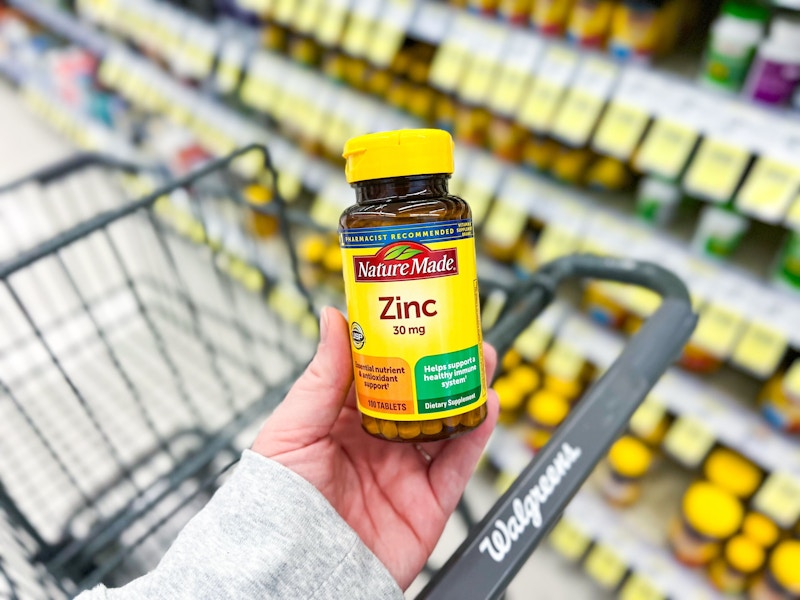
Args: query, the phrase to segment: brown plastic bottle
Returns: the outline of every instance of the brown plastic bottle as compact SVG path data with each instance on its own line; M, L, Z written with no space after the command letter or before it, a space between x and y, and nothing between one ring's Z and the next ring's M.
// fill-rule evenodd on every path
M371 134L348 140L345 149L347 179L356 192L356 204L343 211L339 224L357 400L364 429L372 436L391 441L422 442L449 439L478 427L486 418L486 382L480 324L474 240L470 206L462 199L448 194L448 179L453 170L453 142L447 131L422 129Z

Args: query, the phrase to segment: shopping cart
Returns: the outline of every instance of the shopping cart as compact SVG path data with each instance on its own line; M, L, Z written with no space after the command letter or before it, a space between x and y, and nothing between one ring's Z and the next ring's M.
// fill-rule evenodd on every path
M264 147L252 147L208 164L165 186L161 171L90 154L73 158L0 189L0 413L0 596L52 597L54 588L68 595L102 581L118 585L153 567L180 527L204 504L219 484L221 472L235 460L256 426L281 398L313 354L314 340L308 324L315 322L309 295L291 274L297 272L295 254L283 235L268 240L245 234L249 221L278 218L284 207L275 183L277 178ZM232 164L260 154L272 179L272 207L247 204ZM281 286L294 292L291 322L270 297ZM132 177L157 189L137 200L129 200L122 185ZM23 569L9 557L14 552L32 567Z
M0 263L3 342L0 355L0 423L10 424L11 435L0 438L0 593L38 598L73 593L98 583L121 584L152 567L182 526L213 493L262 418L276 404L311 356L314 343L309 331L314 312L311 295L303 288L291 239L293 226L314 226L303 213L286 209L277 192L277 177L265 149L255 145L208 164L171 184L161 185L138 201L122 200L26 247L15 247L15 258ZM486 338L502 355L521 331L548 305L561 281L571 277L603 278L646 286L664 296L662 304L553 437L422 592L421 598L498 598L622 429L642 399L683 347L696 323L685 287L673 275L651 264L577 255L547 265L534 276L513 286L493 285L507 296L505 307ZM242 185L228 167L253 151L263 156L277 202L266 206L250 206L238 192ZM141 166L106 162L97 156L71 168L36 176L23 185L50 185L87 168L142 174ZM253 215L280 219L280 237L266 241L242 234ZM71 198L48 198L47 216ZM515 536L496 524L516 519ZM16 552L13 564L6 556L6 547Z

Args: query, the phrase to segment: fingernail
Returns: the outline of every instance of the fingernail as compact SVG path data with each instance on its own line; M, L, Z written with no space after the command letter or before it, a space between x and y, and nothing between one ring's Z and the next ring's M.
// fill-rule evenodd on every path
M320 342L324 343L326 340L328 332L328 307L324 307L321 312L320 321Z

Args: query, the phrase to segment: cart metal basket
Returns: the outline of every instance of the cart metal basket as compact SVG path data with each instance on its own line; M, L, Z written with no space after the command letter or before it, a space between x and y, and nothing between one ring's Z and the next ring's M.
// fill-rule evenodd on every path
M171 184L158 186L159 172L97 156L80 156L0 189L0 228L4 228L0 250L0 415L4 433L0 440L0 597L52 597L56 589L68 595L102 581L119 585L152 567L181 527L215 491L223 469L236 459L243 445L236 437L260 423L311 358L314 343L304 316L315 322L307 296L298 291L292 324L266 302L275 285L291 286L292 251L282 239L264 240L241 234L248 218L275 218L264 207L247 205L240 193L242 184L229 167L240 156L260 154L276 180L265 149L255 147L208 164ZM128 200L121 184L125 174L149 177L158 189L138 200ZM276 206L283 205L273 184Z
M0 281L0 421L11 434L0 438L0 597L47 598L70 595L101 582L119 586L153 567L182 526L211 496L264 417L281 398L313 354L316 321L311 296L302 285L291 239L292 224L313 225L304 214L287 210L278 193L277 177L264 147L252 146L210 163L167 185L158 171L95 156L82 156L0 189ZM556 521L563 509L627 423L634 410L683 347L695 324L687 291L677 278L652 264L575 255L553 262L525 281L503 288L508 301L486 338L502 354L525 327L548 305L561 281L571 277L605 278L646 286L663 295L663 303L552 438L421 593L421 598L497 598ZM255 153L263 158L276 202L268 206L247 204L231 165ZM126 173L151 178L154 189L138 200L126 199L119 182ZM267 240L245 234L252 218L278 218L280 236ZM509 541L494 530L511 519L526 525ZM525 510L535 487L546 483L551 491L536 498L538 518ZM459 513L471 522L463 503ZM69 180L84 177L80 187Z

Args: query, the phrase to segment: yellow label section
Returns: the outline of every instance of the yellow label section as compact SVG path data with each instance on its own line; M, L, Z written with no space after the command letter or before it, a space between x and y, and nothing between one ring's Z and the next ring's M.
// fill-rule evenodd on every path
M479 312L473 224L469 219L408 225L340 230L340 236L357 399L361 412L377 418L398 421L430 420L463 414L486 402L486 386Z

